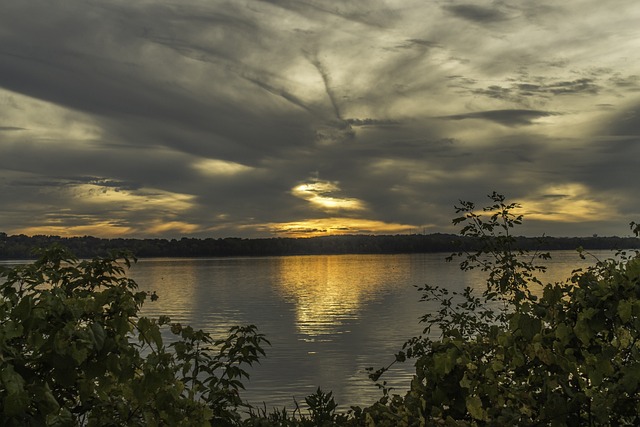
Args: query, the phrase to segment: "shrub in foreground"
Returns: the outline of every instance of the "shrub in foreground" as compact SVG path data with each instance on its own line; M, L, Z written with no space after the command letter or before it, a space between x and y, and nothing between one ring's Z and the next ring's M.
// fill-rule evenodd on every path
M130 266L129 258L121 256L80 261L60 247L41 252L41 257L32 264L0 270L0 320L0 423L7 426L128 425L224 425L239 422L241 402L238 392L247 373L244 368L258 360L267 341L253 326L233 328L225 339L215 340L207 333L170 322L170 318L151 319L137 315L148 294L138 290L137 285L124 275L124 266ZM166 346L162 339L161 328L169 328L177 340Z
M424 300L439 301L441 309L422 318L425 324L424 335L410 339L396 356L396 360L414 359L416 372L407 395L385 399L365 411L374 412L377 420L387 420L385 425L520 426L561 426L640 425L640 256L637 251L629 254L620 251L614 259L596 260L595 265L585 270L576 270L567 282L543 284L535 275L546 268L537 263L550 257L547 253L530 253L515 249L511 230L522 221L522 216L514 214L518 204L506 204L503 196L495 193L490 196L492 203L479 212L472 203L462 202L454 223L463 224L461 234L474 237L484 243L479 251L470 253L462 251L449 258L462 256L462 270L479 269L487 272L488 278L480 293L468 287L460 294L435 286L422 287ZM631 222L632 231L638 236L639 225ZM385 372L385 368L371 374L376 379Z

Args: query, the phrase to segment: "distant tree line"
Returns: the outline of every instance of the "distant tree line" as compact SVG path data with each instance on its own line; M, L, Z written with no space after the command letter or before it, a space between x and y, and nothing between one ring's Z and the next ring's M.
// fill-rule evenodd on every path
M31 236L21 235L10 235L0 232L0 259L35 259L34 250L57 244L64 246L80 257L85 258L105 255L114 250L127 250L139 258L160 257L208 257L253 256L307 255L324 254L382 254L452 252L461 249L476 249L480 243L472 238L452 234L372 235L353 235L327 236L308 238L261 238L257 239L237 238L219 238L145 239L129 239L121 238L107 239L88 236L67 238L58 236L40 235ZM640 249L640 239L633 237L594 237L555 237L535 238L519 237L515 238L517 247L526 250L572 250L580 247L591 250L604 249Z

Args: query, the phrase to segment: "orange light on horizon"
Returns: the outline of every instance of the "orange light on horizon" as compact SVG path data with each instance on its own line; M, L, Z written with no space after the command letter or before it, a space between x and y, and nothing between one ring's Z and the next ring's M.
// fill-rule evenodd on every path
M349 218L332 218L312 219L281 223L264 224L272 233L289 237L313 237L333 235L358 234L401 234L408 233L415 230L417 226L395 223L388 223L380 221L363 219Z

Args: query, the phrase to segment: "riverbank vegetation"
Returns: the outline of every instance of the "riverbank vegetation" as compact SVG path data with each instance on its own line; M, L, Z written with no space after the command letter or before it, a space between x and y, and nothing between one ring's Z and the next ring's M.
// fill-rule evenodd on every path
M512 233L524 218L513 213L516 206L494 192L487 207L478 209L472 202L461 202L454 223L461 226L461 236L474 244L459 246L448 260L459 263L463 270L479 269L487 273L486 282L479 292L468 288L459 293L429 284L421 288L422 300L439 302L440 310L422 316L423 334L408 340L391 359L391 363L412 363L416 370L408 391L389 390L384 382L390 365L367 373L381 389L381 400L368 407L338 407L331 393L319 390L305 399L305 408L257 408L246 405L241 398L248 367L263 358L269 341L253 326L234 327L226 337L215 337L164 317L150 319L138 315L143 302L157 298L142 291L124 274L132 259L122 253L82 262L61 246L42 251L35 263L0 270L0 414L2 426L69 425L360 426L503 426L561 426L640 425L640 256L637 251L621 251L611 260L594 260L593 267L577 271L565 282L544 284L536 278L550 254L521 247ZM633 235L640 235L640 225L631 223ZM591 256L582 248L578 248L583 257ZM162 336L173 335L170 345Z

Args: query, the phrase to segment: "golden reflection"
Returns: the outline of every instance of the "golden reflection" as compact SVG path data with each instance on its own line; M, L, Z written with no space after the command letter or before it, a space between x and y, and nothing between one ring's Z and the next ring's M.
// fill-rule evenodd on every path
M238 298L246 298L246 293L239 289L235 277L239 270L229 269L223 263L181 258L140 259L126 274L138 283L139 289L149 292L155 292L159 297L157 301L146 300L141 311L143 315L154 317L165 315L169 316L172 322L176 322L209 332L215 337L226 336L228 330L233 326L245 323L233 295L238 295ZM173 334L167 333L166 339L174 340Z
M128 270L127 276L136 281L141 291L154 292L160 297L156 301L146 300L141 314L152 317L157 317L161 315L169 315L174 322L182 322L190 318L195 309L194 305L197 300L195 296L195 290L198 284L197 266L188 260L170 259L151 259L139 261Z
M300 256L284 257L280 259L277 272L277 289L284 299L295 303L296 323L298 331L313 340L324 335L337 333L346 320L359 318L365 304L379 296L381 292L406 283L406 269L394 269L393 265L381 262L377 256L339 256Z

